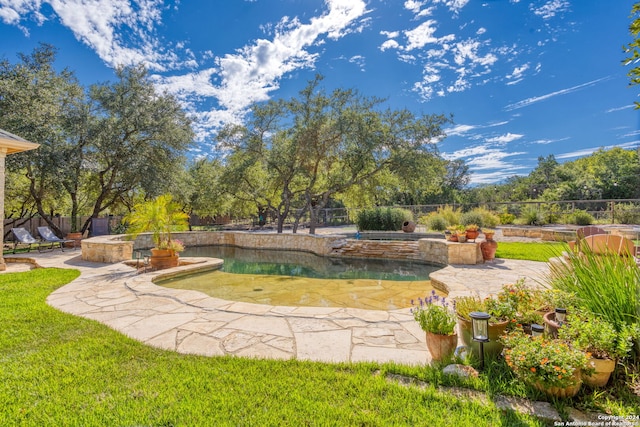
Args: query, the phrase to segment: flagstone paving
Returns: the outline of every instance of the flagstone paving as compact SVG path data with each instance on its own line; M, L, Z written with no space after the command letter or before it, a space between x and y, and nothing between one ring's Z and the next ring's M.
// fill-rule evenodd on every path
M52 293L47 300L48 304L64 312L99 321L130 337L152 346L184 353L204 355L231 355L256 358L294 359L328 362L368 361L401 363L415 365L430 362L430 356L426 348L425 336L408 309L387 311L346 308L274 306L222 300L194 291L165 288L153 284L152 279L168 274L168 270L138 274L135 269L123 263L105 264L82 261L79 251L54 252L7 256L7 271L25 270L25 264L11 262L32 260L40 267L74 268L81 271L80 277ZM539 283L548 271L547 263L511 260L499 260L493 263L474 266L449 266L432 274L432 279L448 289L451 296L472 295L484 296L499 291L502 285L523 278L535 285ZM221 260L193 257L191 266L181 266L171 272L219 265Z

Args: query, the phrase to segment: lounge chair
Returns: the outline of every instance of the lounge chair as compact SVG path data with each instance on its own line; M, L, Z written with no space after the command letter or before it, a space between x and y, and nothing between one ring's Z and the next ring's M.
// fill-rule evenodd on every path
M56 236L51 229L47 226L38 227L38 232L44 241L51 244L51 249L53 249L55 245L59 245L60 250L64 252L64 244L73 242L75 250L76 246L76 241L72 239L62 239Z
M30 252L33 245L37 245L42 242L36 239L24 228L19 227L15 227L11 229L14 236L13 254L15 254L17 249L19 245L27 245L28 249L28 252Z

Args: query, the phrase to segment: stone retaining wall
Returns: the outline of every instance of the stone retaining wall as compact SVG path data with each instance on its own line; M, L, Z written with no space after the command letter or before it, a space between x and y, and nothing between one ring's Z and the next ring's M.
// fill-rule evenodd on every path
M501 227L502 234L506 237L515 237L538 238L545 241L562 241L566 242L576 240L576 234L575 230L560 230L552 228L536 227Z
M442 239L421 239L417 241L388 241L347 239L341 235L323 236L303 234L252 233L242 232L213 232L200 231L172 233L172 238L182 241L187 247L223 245L260 249L283 249L313 253L322 256L364 258L398 259L424 262L437 265L462 264L474 264L483 263L479 243L463 243L449 242ZM88 261L112 263L133 259L133 250L142 250L154 247L150 234L146 233L138 236L135 241L125 240L125 235L93 237L82 241L82 259Z

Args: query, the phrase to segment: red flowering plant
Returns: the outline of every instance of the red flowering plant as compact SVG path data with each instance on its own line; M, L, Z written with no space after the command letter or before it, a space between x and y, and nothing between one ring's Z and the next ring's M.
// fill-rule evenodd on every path
M495 311L501 310L505 316L509 317L510 322L509 329L513 329L516 327L522 327L522 325L539 324L543 323L542 313L537 310L544 306L543 299L543 293L539 290L526 285L522 278L514 284L509 284L503 285L501 292L497 294L496 298L489 302L490 308Z
M519 378L530 384L537 384L547 387L554 387L563 388L575 385L580 381L580 372L587 369L587 357L583 352L560 340L550 340L542 336L532 337L519 331L514 331L500 338L505 347L504 356L508 365Z

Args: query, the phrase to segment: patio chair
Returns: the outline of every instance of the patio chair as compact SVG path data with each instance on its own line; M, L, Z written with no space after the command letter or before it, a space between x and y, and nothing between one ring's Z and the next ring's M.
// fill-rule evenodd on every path
M60 250L64 252L64 244L73 242L75 250L76 246L76 241L71 239L62 239L56 236L52 230L47 226L38 226L38 232L45 242L51 244L51 249L53 249L55 245L59 245Z
M14 236L13 253L15 254L17 249L19 245L27 245L29 253L34 244L35 245L42 243L33 237L25 228L19 227L12 228L12 232Z

